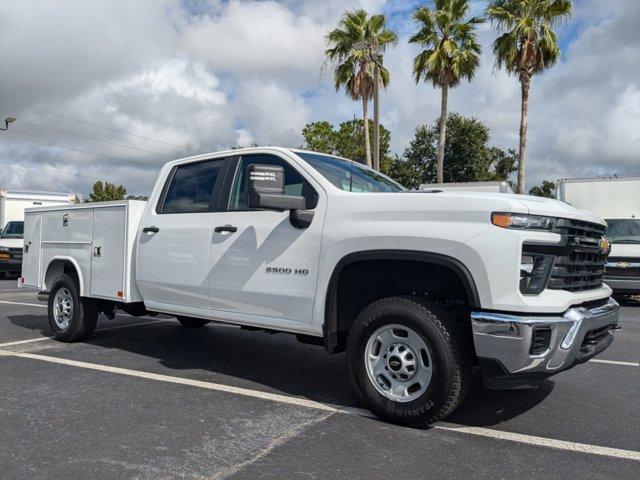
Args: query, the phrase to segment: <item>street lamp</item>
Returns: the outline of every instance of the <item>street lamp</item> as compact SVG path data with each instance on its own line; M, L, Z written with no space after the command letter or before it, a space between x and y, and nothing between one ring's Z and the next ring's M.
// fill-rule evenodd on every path
M4 128L0 127L0 130L8 130L8 128L9 124L15 122L16 120L16 118L12 117L8 117L6 118L5 119L5 126Z

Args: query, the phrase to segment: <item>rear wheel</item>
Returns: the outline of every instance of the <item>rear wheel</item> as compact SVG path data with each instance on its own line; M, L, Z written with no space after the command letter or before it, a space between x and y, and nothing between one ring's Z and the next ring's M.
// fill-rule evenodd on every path
M181 317L177 317L177 319L184 327L191 328L196 328L201 327L209 323L209 322L210 321L201 319L189 317L185 317L179 316Z
M70 276L65 274L56 279L51 289L48 301L48 316L49 324L56 339L66 342L80 341L90 337L95 329L99 312L95 303L90 299L80 297L76 281Z
M349 368L355 387L373 412L383 419L411 426L425 426L449 415L464 398L471 377L471 362L469 349L464 346L463 337L447 313L435 305L418 298L402 297L392 297L377 301L365 308L356 319L349 334L347 349Z

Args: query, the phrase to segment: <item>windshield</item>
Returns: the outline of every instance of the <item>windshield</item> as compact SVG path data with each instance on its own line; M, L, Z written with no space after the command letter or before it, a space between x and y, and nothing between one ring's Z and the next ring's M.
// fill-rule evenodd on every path
M1 234L1 238L23 238L23 234L24 222L22 221L11 221L7 223L7 224Z
M354 192L400 192L406 190L402 186L389 178L356 162L351 161L328 155L306 152L298 152L294 152L308 163L335 186L345 191Z
M607 238L614 244L622 244L626 243L631 244L640 244L640 219L607 219Z

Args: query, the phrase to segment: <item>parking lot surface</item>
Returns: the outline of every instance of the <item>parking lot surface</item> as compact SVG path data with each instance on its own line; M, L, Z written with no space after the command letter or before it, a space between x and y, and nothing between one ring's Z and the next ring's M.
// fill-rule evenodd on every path
M328 356L322 348L301 344L292 335L251 332L217 324L198 329L185 329L171 318L118 316L112 321L101 316L95 336L85 343L63 344L50 339L44 304L36 300L35 292L16 289L14 280L2 280L0 290L0 477L9 479L200 478L492 478L640 478L640 303L623 305L621 325L613 345L595 360L548 379L537 390L485 391L477 375L467 399L453 416L429 429L411 429L381 422L366 412L349 383L343 355Z

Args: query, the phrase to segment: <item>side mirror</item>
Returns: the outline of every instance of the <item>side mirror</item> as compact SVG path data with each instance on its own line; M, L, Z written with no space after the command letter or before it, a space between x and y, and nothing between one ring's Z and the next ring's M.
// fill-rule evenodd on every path
M247 170L246 186L247 204L249 208L255 208L275 210L300 210L305 209L306 205L305 197L300 196L286 195L284 188L284 168L280 166L253 164L248 166Z

